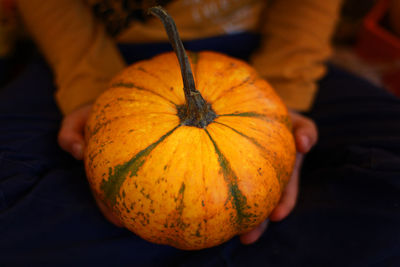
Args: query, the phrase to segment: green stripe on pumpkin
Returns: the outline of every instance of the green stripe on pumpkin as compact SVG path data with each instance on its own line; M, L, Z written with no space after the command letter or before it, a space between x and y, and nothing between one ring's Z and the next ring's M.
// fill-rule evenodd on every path
M120 189L122 185L127 178L130 173L130 177L136 176L138 172L142 166L145 162L145 158L162 142L176 130L181 125L178 125L160 138L158 140L139 152L131 159L127 162L109 169L109 175L108 180L103 179L100 188L104 193L105 198L112 207L117 203L117 197L121 197L120 194Z
M230 126L220 122L216 121L213 121L216 123L226 127L230 129L241 136L245 138L262 150L265 150L263 146L259 143L258 143L256 139L252 138L245 134Z
M117 88L119 87L136 89L140 91L145 91L153 94L160 97L165 100L176 106L177 106L174 102L168 99L164 96L163 95L146 88L138 86L131 82L130 82L119 81L112 84L111 83L111 88ZM120 100L125 100L122 98L120 98Z
M222 98L227 94L228 94L237 88L238 88L250 82L252 77L248 76L239 83L239 84L231 86L231 87L223 91L218 97L213 100L213 102L215 102ZM231 65L234 66L235 68L235 65Z
M251 117L256 118L269 119L266 115L257 113L255 112L240 112L242 113L236 112L238 113L223 114L218 116L227 116L244 117Z
M183 215L183 211L185 207L184 202L185 184L183 181L179 190L177 198L175 199L176 205L177 203L176 209L178 216L176 223L179 228L184 231L189 225L184 222L182 217Z
M256 118L271 122L271 121L275 120L283 124L287 127L287 129L291 131L292 129L292 124L290 119L289 116L281 115L283 116L277 116L273 115L269 116L267 115L254 112L236 112L238 113L223 114L218 116L244 117Z
M236 211L236 219L237 227L241 229L241 226L245 226L247 222L249 222L250 218L254 216L254 215L245 211L249 208L247 204L247 199L240 190L238 184L238 180L237 176L234 172L229 162L223 154L212 137L209 132L205 129L206 132L214 146L216 153L218 157L218 161L222 171L225 180L228 186L229 200Z

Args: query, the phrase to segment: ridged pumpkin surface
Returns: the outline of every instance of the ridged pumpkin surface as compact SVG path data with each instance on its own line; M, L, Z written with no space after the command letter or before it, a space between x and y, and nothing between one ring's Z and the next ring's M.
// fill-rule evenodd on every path
M85 165L89 181L96 198L105 203L125 227L148 241L169 245L183 249L198 249L214 246L226 241L238 234L248 231L266 219L277 203L293 169L295 157L295 147L288 114L284 105L267 83L246 63L215 52L190 53L190 59L197 88L218 116L204 128L183 125L178 115L185 102L181 73L176 55L172 53L166 53L130 66L113 80L109 89L100 96L95 103L86 128L87 147L85 154Z

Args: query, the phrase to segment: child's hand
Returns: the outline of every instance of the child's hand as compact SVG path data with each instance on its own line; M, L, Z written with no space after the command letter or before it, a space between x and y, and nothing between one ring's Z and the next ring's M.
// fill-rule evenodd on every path
M69 153L73 156L78 160L83 160L84 138L84 130L89 114L92 105L90 104L81 107L72 112L64 117L58 136L58 142L61 148Z
M317 142L318 134L316 126L313 121L295 112L290 112L293 125L293 129L297 153L295 165L291 178L281 197L279 204L275 208L270 215L268 220L265 221L257 227L249 232L240 236L240 239L243 244L250 244L256 241L260 237L267 227L268 221L279 221L288 216L295 206L297 200L299 181L299 176L301 165L303 160L304 154L308 153L315 144Z

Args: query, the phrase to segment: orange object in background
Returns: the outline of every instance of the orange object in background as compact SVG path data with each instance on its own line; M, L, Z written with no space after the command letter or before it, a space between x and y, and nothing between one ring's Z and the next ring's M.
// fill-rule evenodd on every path
M365 60L373 64L379 64L382 70L381 75L381 79L388 90L397 95L400 96L400 2L397 0L379 0L373 8L364 19L356 47L356 53Z

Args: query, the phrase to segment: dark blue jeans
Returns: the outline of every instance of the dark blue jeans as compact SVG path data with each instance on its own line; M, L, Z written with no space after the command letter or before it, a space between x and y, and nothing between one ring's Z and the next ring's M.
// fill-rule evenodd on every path
M88 188L82 163L77 161L58 147L56 140L57 133L62 117L53 99L54 89L52 73L41 57L36 57L16 79L0 90L0 266L29 265L85 265L98 264L102 266L368 266L400 266L400 100L363 80L333 67L321 82L313 110L308 114L317 122L320 134L319 143L306 158L301 179L299 201L293 213L280 223L271 223L268 229L258 242L249 246L241 245L237 238L217 247L200 251L190 252L148 243L126 230L117 228L106 221L98 210ZM246 58L251 49L232 39L228 46L234 45L240 50L228 53ZM129 47L120 47L128 61L136 61L135 54L129 54ZM201 44L194 42L198 47L188 47L193 50L204 48ZM215 43L219 39L212 39L211 45L222 52ZM138 53L145 58L147 53Z

